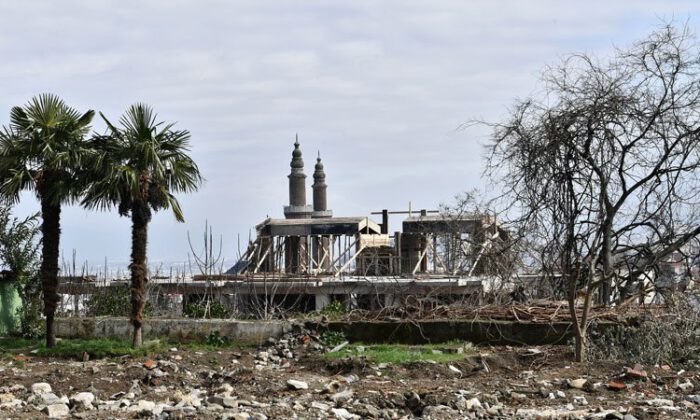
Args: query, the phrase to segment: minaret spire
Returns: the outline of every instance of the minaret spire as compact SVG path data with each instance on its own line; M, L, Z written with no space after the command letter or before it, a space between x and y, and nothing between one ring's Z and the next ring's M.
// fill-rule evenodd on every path
M312 211L311 206L307 206L306 201L306 191L305 182L306 176L304 172L304 164L298 138L298 133L295 137L294 149L292 153L292 159L290 165L291 171L288 176L289 180L289 205L284 208L285 218L306 218L310 217Z
M312 217L317 218L332 217L332 211L327 209L327 185L325 181L326 176L321 158L320 151L318 153L314 174L313 173L314 182L312 186L313 192L313 208L314 212Z

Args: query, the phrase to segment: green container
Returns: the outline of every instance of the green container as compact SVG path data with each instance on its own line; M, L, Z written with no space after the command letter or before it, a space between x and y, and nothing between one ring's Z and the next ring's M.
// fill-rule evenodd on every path
M19 321L17 311L21 304L21 300L14 283L0 279L0 336L17 331L19 325Z

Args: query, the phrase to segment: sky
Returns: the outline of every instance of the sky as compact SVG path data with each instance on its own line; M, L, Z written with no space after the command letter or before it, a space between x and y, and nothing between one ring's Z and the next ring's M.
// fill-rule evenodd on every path
M336 216L366 216L380 210L432 209L451 202L456 194L476 188L487 196L495 188L481 175L489 131L485 126L465 124L473 120L500 121L515 101L537 93L544 66L557 63L568 54L584 52L603 57L640 39L664 22L687 23L693 32L700 30L700 2L694 1L397 1L209 1L22 1L0 1L0 57L0 125L8 124L10 107L24 104L35 94L54 92L79 111L94 109L115 120L135 101L150 104L162 119L192 133L191 154L207 180L198 192L180 197L187 223L177 223L171 213L156 213L150 226L148 255L151 266L186 261L189 253L188 232L196 253L202 252L204 223L211 225L215 238L222 238L224 265L232 265L255 225L267 217L283 217L282 207L288 202L287 178L295 134L299 136L306 167L309 204L315 154L320 151L326 169L329 207ZM61 247L64 260L76 259L97 270L103 262L126 265L130 252L130 221L114 212L89 212L76 206L63 209ZM26 193L13 211L20 217L40 210L34 195ZM92 127L101 134L104 124L97 118ZM391 230L399 229L400 218L393 217Z

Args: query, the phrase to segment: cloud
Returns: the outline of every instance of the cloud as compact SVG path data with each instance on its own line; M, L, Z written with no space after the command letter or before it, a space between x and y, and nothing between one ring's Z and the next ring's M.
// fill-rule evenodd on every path
M115 119L135 100L153 105L162 118L192 131L192 152L208 181L199 193L181 198L189 223L179 226L169 214L158 215L153 222L148 250L152 260L184 260L188 252L186 232L199 233L207 219L225 239L225 253L231 258L239 231L245 238L250 227L269 214L280 218L287 193L286 179L294 134L299 133L308 168L317 149L322 151L328 175L330 206L339 215L365 215L380 208L405 208L410 200L418 207L435 207L462 191L482 186L482 145L489 135L485 127L458 128L471 119L498 120L515 99L537 92L541 68L571 52L609 53L615 44L624 46L643 36L664 19L676 19L682 23L700 8L694 1L653 2L464 1L348 1L324 2L302 1L210 1L96 2L72 1L1 2L0 52L4 58L0 71L4 93L0 98L0 123L6 123L10 108L43 91L57 92L78 109L96 108ZM74 208L65 210L62 249L76 249L79 257L99 262L104 258L128 260L129 222L112 214L90 213ZM30 194L15 212L24 213L38 209Z

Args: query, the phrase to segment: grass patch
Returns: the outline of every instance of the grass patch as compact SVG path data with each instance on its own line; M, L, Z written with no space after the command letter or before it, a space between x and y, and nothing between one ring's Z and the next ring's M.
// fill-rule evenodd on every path
M437 363L448 363L462 360L466 357L474 353L470 344L450 342L452 343L424 345L411 345L391 344L369 345L358 344L349 346L337 352L330 352L325 354L325 358L330 360L348 357L364 357L376 363L385 363L398 364L422 361L433 361ZM463 353L457 353L456 349L462 347ZM364 348L364 351L358 351L358 347Z
M0 353L17 353L32 350L36 348L41 344L41 340L35 339L30 339L14 337L0 337Z
M180 350L198 351L205 352L210 352L224 350L239 350L256 347L253 345L245 345L237 343L231 343L231 342L220 344L216 344L200 342L170 342L169 347L174 347Z
M42 344L38 349L37 355L42 356L48 356L72 358L73 357L81 358L85 352L92 358L100 358L122 356L128 355L136 357L141 357L159 353L164 351L162 343L158 340L149 341L139 348L133 349L130 342L125 340L107 339L75 339L71 340L62 340L57 342L56 347L49 349Z
M173 347L185 350L211 352L226 349L232 350L242 348L242 346L231 342L194 342L182 343L165 340L153 340L144 342L143 346L133 349L130 341L107 338L99 339L60 339L54 348L46 348L44 340L33 340L20 338L6 337L0 339L0 355L10 357L21 353L30 356L69 358L81 359L84 353L88 354L91 359L126 356L139 357L151 356L167 352Z

